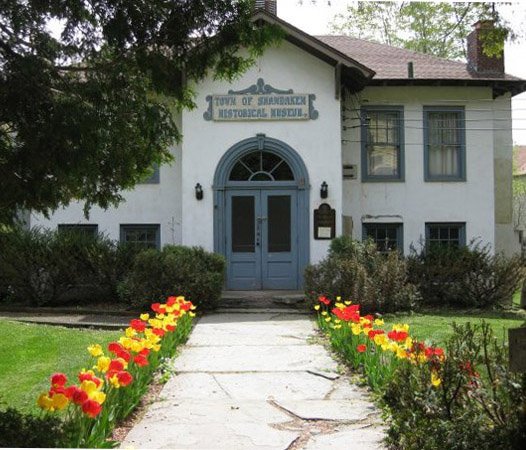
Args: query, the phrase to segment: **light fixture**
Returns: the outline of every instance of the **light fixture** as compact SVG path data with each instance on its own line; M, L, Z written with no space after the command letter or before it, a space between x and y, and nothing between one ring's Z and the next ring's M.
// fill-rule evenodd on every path
M328 196L328 185L324 180L323 183L322 182L320 192L320 196L322 199L326 199Z
M203 198L203 191L202 187L200 183L197 183L195 186L195 195L197 200L202 200Z

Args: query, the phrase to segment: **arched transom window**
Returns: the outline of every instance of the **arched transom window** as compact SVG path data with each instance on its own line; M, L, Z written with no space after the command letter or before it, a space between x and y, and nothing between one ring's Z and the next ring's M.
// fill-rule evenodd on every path
M281 157L271 152L258 150L246 154L238 159L230 172L229 181L289 181L294 180L294 175L288 163Z

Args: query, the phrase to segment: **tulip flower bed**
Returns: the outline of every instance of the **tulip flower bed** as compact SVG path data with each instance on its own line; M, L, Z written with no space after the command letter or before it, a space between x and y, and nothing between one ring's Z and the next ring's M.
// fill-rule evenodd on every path
M411 337L409 333L409 324L393 324L390 330L386 331L383 327L384 321L371 315L361 315L360 306L349 301L341 302L339 297L332 308L330 300L322 296L315 308L318 312L318 325L323 332L328 335L332 346L344 357L346 362L354 369L362 369L369 385L376 391L380 391L387 383L398 366L404 361L413 364L428 365L430 370L430 385L437 387L441 384L441 379L439 374L441 363L446 357L443 348L427 345Z
M507 348L502 339L497 337L491 325L484 321L477 323L453 324L453 330L444 342L446 350L418 340L409 333L408 323L394 323L387 327L383 319L361 314L359 305L337 300L334 304L327 298L321 296L317 305L319 327L328 336L333 347L351 367L362 371L385 411L387 430L386 442L390 447L411 450L444 448L462 450L478 449L505 450L513 448L523 448L526 441L526 376L509 371Z
M87 348L92 360L78 375L78 383L73 383L62 373L53 373L49 391L42 393L37 400L38 405L49 414L63 413L69 441L65 446L77 448L107 447L113 445L107 438L115 424L128 416L140 401L162 360L174 356L177 345L186 340L191 328L194 306L182 297L169 297L165 304L154 303L151 308L156 315L142 314L139 319L133 319L123 335L118 340L109 344L106 351L96 343Z

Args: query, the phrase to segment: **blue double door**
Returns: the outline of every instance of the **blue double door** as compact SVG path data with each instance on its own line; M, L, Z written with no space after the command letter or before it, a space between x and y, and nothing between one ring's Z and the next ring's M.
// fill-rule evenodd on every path
M246 190L229 190L226 194L226 226L227 288L237 290L278 289L298 289L298 236L295 231L297 222L297 191L293 189L248 189Z

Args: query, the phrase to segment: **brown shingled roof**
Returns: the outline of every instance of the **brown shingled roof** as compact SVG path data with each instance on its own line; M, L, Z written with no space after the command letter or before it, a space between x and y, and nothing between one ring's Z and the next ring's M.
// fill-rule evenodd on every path
M467 63L449 60L422 53L343 35L323 35L316 38L363 64L376 72L374 79L379 80L408 79L408 63L413 61L414 71L414 80L492 80L521 81L520 78L505 74L499 77L494 77L486 75L480 75L468 70Z

